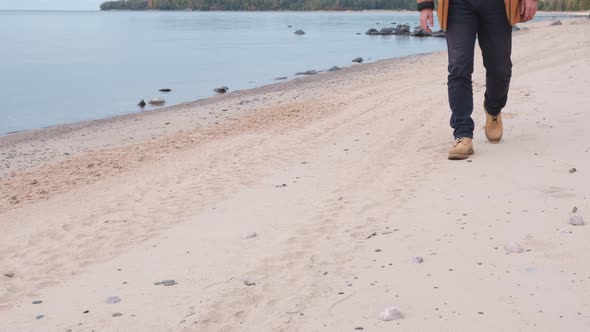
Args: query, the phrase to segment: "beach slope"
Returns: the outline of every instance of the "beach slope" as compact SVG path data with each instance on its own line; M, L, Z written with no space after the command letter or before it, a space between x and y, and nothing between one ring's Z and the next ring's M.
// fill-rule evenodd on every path
M552 331L590 331L590 264L587 256L590 227L567 224L572 215L590 217L590 19L574 19L556 27L542 21L514 34L514 76L505 118L505 140L495 146L486 142L483 133L484 112L478 107L474 114L476 122L475 155L467 161L446 161L446 152L452 142L446 94L446 52L377 62L156 111L9 135L0 138L0 331ZM478 51L474 79L475 105L482 105L485 77ZM396 305L404 317L393 321L379 320L380 312Z

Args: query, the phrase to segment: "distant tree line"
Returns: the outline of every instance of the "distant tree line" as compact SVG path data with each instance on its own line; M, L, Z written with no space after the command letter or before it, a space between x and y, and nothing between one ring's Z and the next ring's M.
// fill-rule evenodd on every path
M106 2L101 5L101 10L180 10L189 9L202 11L215 10L231 10L235 11L246 10L359 10L384 9L403 9L412 10L416 9L416 0L121 0L119 1L110 1ZM540 0L538 9L548 11L573 11L590 10L590 0Z
M158 10L180 10L189 9L202 11L217 10L247 11L258 10L359 10L386 9L405 9L412 10L416 9L416 0L123 0L121 1L110 1L106 2L101 5L101 10L145 10L149 9Z
M539 9L546 11L577 11L590 10L590 0L545 0L543 1L539 1Z

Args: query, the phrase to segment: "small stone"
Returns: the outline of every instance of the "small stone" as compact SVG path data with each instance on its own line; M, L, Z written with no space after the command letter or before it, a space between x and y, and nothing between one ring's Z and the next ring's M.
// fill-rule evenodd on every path
M569 173L573 173L577 172L577 169L575 168L573 168L569 170Z
M167 88L162 88L164 89L159 89L159 93L160 92L168 93L172 91L171 89Z
M123 314L118 312L117 313L113 313L112 316L114 317L118 317L123 316Z
M89 310L86 310L82 313L84 314L88 314L89 312Z
M330 68L329 67L328 72L338 71L342 69L337 66L334 66Z
M115 296L112 296L108 298L106 302L108 304L115 304L121 302L121 299L119 297Z
M379 253L379 252L383 251L380 249L376 249L375 252Z
M555 20L557 21L553 21L550 25L551 26L558 26L562 25L562 22L559 20Z
M585 224L584 220L582 216L572 216L569 221L569 224L576 226L581 226L585 225Z
M357 63L361 63L365 60L361 57L356 57L358 58L355 58L351 61Z
M248 233L247 233L243 235L242 234L242 239L249 239L257 237L257 233L255 232L250 232Z
M145 100L142 99L138 104L138 105L140 108L144 108L147 104L146 104Z
M411 260L413 264L414 263L417 264L421 264L425 261L424 260L423 258L418 256L414 256L414 258L413 256Z
M177 284L178 283L174 280L165 280L161 282L162 285L167 286L172 286Z
M37 315L36 318L37 320L41 319L45 317L44 315L40 314L41 315Z
M364 330L364 328L362 327L356 327L355 330Z
M391 308L386 308L384 311L379 314L378 318L383 321L389 321L398 320L403 318L403 315L398 307L389 307Z
M162 98L155 98L148 101L148 102L150 105L159 106L163 105L167 102Z
M10 278L12 278L16 275L13 273L7 273L2 275L5 275L3 276Z
M521 253L525 251L523 249L518 243L512 242L505 244L504 248L507 252L514 253Z
M40 300L36 300L31 303L33 304L40 304L44 302Z
M575 213L576 213L578 209L576 208L578 207L573 207L572 212Z
M245 280L244 282L244 286L245 285L249 287L254 286L257 284L254 282L249 280Z
M305 35L306 33L302 30L296 30L294 33L294 34L299 35Z

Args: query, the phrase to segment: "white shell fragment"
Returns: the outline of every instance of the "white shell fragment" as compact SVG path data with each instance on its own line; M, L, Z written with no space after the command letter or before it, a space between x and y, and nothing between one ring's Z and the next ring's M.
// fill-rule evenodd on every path
M514 253L520 253L524 252L523 248L520 245L520 244L513 242L509 242L511 243L507 243L504 247L507 252Z
M400 308L396 307L389 307L391 308L386 308L384 311L379 314L378 318L383 321L389 321L398 320L403 318L403 314L401 312Z
M576 226L581 226L585 225L585 224L584 220L582 216L572 216L569 221L569 224Z

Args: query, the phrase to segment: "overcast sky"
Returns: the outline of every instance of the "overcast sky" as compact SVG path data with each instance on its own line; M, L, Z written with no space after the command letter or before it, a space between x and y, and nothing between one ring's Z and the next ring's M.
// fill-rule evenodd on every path
M98 10L99 5L104 1L100 0L0 0L0 10Z

